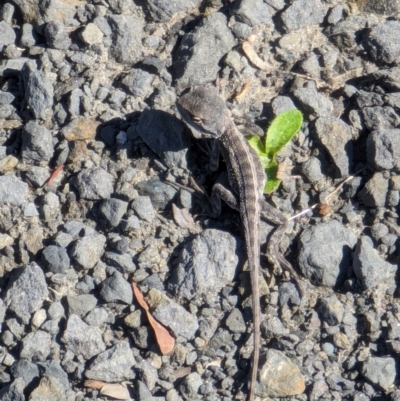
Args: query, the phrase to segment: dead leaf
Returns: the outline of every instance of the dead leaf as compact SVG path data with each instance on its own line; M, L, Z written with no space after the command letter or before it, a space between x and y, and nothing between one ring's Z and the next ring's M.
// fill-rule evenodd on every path
M175 378L178 379L184 377L185 377L191 373L192 369L191 367L183 367L185 368L176 369L173 373Z
M149 310L149 307L137 285L133 281L131 284L136 300L146 313L148 320L154 331L158 345L162 354L165 355L169 354L173 349L175 345L175 340L168 331L167 329L154 319Z
M244 42L243 43L242 48L246 56L253 65L258 68L262 70L267 71L271 70L271 66L266 62L261 59L257 54L251 44L247 41L246 41Z
M57 177L63 168L64 166L64 164L62 164L58 166L57 167L53 172L49 178L45 183L44 186L49 186Z
M105 386L108 383L96 380L85 380L84 383L84 387L85 387L96 390L101 390L101 388Z
M131 398L128 389L124 386L120 384L116 383L112 383L114 384L107 384L103 387L101 388L100 393L100 394L105 396L110 397L121 400L131 400Z
M188 209L184 208L185 209L180 209L172 203L172 208L173 216L175 223L181 228L186 228L190 230L198 233L199 229L189 212Z

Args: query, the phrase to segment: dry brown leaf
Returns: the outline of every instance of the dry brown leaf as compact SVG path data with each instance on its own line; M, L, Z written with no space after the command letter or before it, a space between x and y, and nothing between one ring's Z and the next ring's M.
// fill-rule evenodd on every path
M62 164L58 166L57 167L53 172L49 178L45 183L44 186L49 186L57 177L61 171L64 167L64 164Z
M120 384L116 383L112 383L114 384L107 384L103 387L101 388L100 393L100 394L105 396L110 397L121 400L131 400L131 398L128 389L124 386Z
M185 367L183 368L177 369L173 372L174 376L176 379L180 378L185 377L191 373L192 372L192 368L190 367Z
M99 390L107 384L109 384L108 383L96 380L85 380L84 383L84 387L90 388L95 390Z
M242 48L246 56L253 65L258 68L266 71L271 70L271 66L266 62L261 59L257 54L251 44L247 41L243 42Z
M173 216L175 223L181 228L186 228L190 230L195 232L199 231L198 227L189 212L188 209L180 209L172 203L172 208Z
M149 307L137 285L133 281L131 284L136 300L146 313L148 320L154 331L158 345L162 354L165 355L169 354L173 349L175 345L175 340L168 331L167 329L154 319L149 310Z

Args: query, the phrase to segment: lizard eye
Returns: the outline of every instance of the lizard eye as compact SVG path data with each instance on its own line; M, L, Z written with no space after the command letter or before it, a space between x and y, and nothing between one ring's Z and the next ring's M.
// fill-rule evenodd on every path
M192 117L193 122L197 123L201 123L202 121L199 117L193 116Z

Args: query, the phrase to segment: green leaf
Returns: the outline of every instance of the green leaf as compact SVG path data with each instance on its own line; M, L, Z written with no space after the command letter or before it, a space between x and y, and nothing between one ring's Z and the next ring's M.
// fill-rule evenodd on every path
M278 115L272 122L268 130L265 145L266 153L270 159L273 159L276 154L289 142L300 129L302 125L303 120L303 116L299 110L289 110Z
M261 138L259 136L255 135L248 135L250 136L246 136L246 138L249 144L257 153L258 154L264 154L266 153L264 145Z
M267 181L264 188L264 193L269 194L275 191L279 186L281 182L281 180L277 179L278 163L275 161L271 161L265 169L265 170L267 177Z

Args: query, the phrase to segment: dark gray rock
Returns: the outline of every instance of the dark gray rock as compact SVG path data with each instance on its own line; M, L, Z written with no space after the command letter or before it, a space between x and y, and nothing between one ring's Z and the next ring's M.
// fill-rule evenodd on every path
M339 325L342 321L344 314L344 306L335 295L333 295L327 298L322 298L320 305L318 309L321 319L326 322L331 326Z
M247 39L251 33L252 30L250 26L244 23L238 22L236 22L231 28L232 31L235 36L240 39Z
M111 174L107 173L106 171L99 167L91 168L84 169L78 174L76 182L76 186L78 190L80 195L83 199L94 200L106 199L110 197L114 190L114 180Z
M169 204L174 198L178 191L170 185L160 181L159 177L156 176L146 181L143 181L137 184L136 188L141 196L149 196L155 209L158 210L165 210Z
M142 97L145 98L151 94L151 86L154 76L143 70L139 69L133 69L122 79L121 83L124 88L130 93L134 96Z
M133 201L131 205L132 208L135 212L140 218L141 219L146 221L149 222L153 221L155 217L155 213L151 199L149 196L140 196L133 200Z
M103 139L107 146L112 147L114 146L116 141L117 129L110 125L108 125L101 128L100 133L101 138Z
M388 390L394 383L396 376L396 362L394 358L388 357L381 357L371 356L368 360L364 362L362 368L361 372L364 377L372 383L379 386L382 390Z
M43 126L34 121L29 121L24 127L22 134L22 141L21 154L24 161L29 163L36 162L48 162L53 157L54 151L53 138L50 132Z
M41 258L44 267L48 269L51 273L65 273L70 266L70 260L68 255L66 249L55 245L51 245L46 247L43 252Z
M26 399L24 393L25 388L26 384L23 378L19 377L14 380L11 384L5 385L0 389L0 401L25 401Z
M235 308L230 312L230 313L227 318L225 323L231 332L236 333L245 333L246 331L246 324L244 320L243 316L239 309Z
M261 0L239 0L234 3L233 12L235 16L236 20L244 23L252 27L261 24L267 24L272 25L272 21L270 12L270 8Z
M221 12L216 12L204 18L196 29L186 34L185 34L178 49L177 58L175 63L177 80L178 85L181 90L188 87L206 84L216 79L219 68L219 63L223 56L229 52L235 44L234 38L227 25L226 17Z
M106 347L102 339L102 332L96 326L89 326L85 323L76 315L71 315L67 321L67 325L61 338L61 342L65 344L66 348L73 352L76 356L80 355L87 360L98 354L106 349Z
M104 251L106 240L105 236L96 233L91 235L87 235L84 237L77 240L73 245L70 254L71 259L80 266L85 269L89 269L93 268L100 258Z
M149 390L153 391L158 380L158 370L153 366L145 359L142 359L136 366L136 370L139 374L141 378L144 382L148 388Z
M97 304L97 298L90 294L81 294L83 295L71 296L67 296L68 312L69 316L73 314L78 316L81 318L83 317L95 308Z
M1 21L0 24L0 51L4 48L2 47L15 43L16 35L12 27L5 21Z
M351 128L344 122L332 116L327 117L321 117L316 120L315 125L315 134L320 142L328 152L331 157L333 162L339 171L342 177L348 176L351 168L353 149Z
M132 255L128 253L120 254L113 252L106 252L104 255L103 260L110 266L112 266L116 268L122 273L131 273L135 272L137 268L135 264L132 259Z
M76 236L79 235L85 226L81 221L77 221L73 220L63 224L63 231L68 234L72 236Z
M362 112L363 121L367 129L371 131L378 130L382 130L394 128L398 127L400 124L400 116L398 116L393 108L388 106L381 107L377 106L375 107L366 107L362 109L361 114Z
M86 315L84 319L85 323L86 323L91 326L100 326L108 320L109 318L107 311L103 308L95 308L95 309Z
M233 281L238 264L238 258L236 254L237 242L235 238L227 232L211 229L207 229L196 237L185 246L180 255L178 265L174 271L172 279L170 283L170 287L174 294L181 298L190 299L199 294L216 294L219 290Z
M65 317L65 313L64 308L60 302L53 302L49 307L48 311L47 312L49 318L52 319L58 319L62 317Z
M132 289L130 285L119 272L114 272L112 275L103 281L101 286L100 295L105 302L115 302L120 301L125 303L129 305L132 304L133 298L133 294Z
M108 226L114 227L118 226L122 218L126 212L128 207L128 203L118 199L111 198L103 201L102 202L99 209L101 216L105 221Z
M367 154L368 162L377 170L400 170L400 129L389 129L387 130L383 130L371 132L367 139Z
M316 89L308 88L299 88L294 92L294 96L300 104L302 109L307 113L313 114L318 117L330 116L333 111L333 105L331 101L327 98L319 93Z
M111 29L111 37L112 41L111 50L111 54L117 62L124 64L132 65L141 60L143 48L141 40L143 27L142 24L142 20L132 15L111 15L106 18Z
M201 1L197 0L192 1L190 0L177 0L172 2L159 0L145 0L145 6L149 13L151 17L151 19L157 22L167 22L176 14L183 11L187 11L191 9L196 9L199 5Z
M307 26L318 24L322 23L326 13L326 9L323 6L319 0L296 0L282 13L281 17L285 30L288 32L294 31Z
M45 299L48 297L48 291L46 281L42 270L36 263L32 262L24 267L15 270L11 276L4 299L5 305L21 319L24 324L29 324L32 314L41 308Z
M365 45L368 53L376 63L389 65L398 63L400 60L400 44L398 39L400 35L400 21L389 21L385 21L373 27L368 34L365 41Z
M299 253L298 260L299 266L304 275L315 285L334 287L341 284L345 280L351 265L351 252L357 242L356 236L337 221L332 220L313 227L306 228L300 236L299 241Z
M64 388L64 391L67 391L69 388L69 383L68 374L64 371L59 362L52 360L51 361L41 362L37 364L40 372L41 376L47 376L56 378Z
M334 391L339 391L354 390L354 382L350 380L345 379L338 373L332 373L327 376L327 380L326 380L328 384L330 389Z
M132 369L136 364L136 362L131 349L127 340L120 343L101 353L97 356L85 371L85 377L89 379L102 381L108 383L119 382L127 380L131 380L135 378L135 374Z
M29 361L23 359L19 359L10 367L10 371L14 379L21 378L23 379L27 386L33 385L38 382L39 378L39 369L38 365Z
M150 148L154 152L155 152L166 165L171 168L176 167L183 168L187 168L187 156L191 141L183 122L170 114L160 110L152 110L146 109L141 115L138 122L137 129L138 134Z
M185 399L194 399L192 400L200 399L202 398L199 392L200 387L204 384L201 377L197 372L193 372L186 376L183 381L179 384L179 391L183 394Z
M27 198L29 189L28 185L13 175L4 175L0 177L0 203L8 203L12 205L19 206L23 204Z
M64 24L60 21L52 21L47 24L44 31L48 45L53 48L63 50L67 50L71 44L71 40L68 34L65 30Z
M26 175L32 184L37 188L42 187L48 179L50 175L48 168L41 167L37 166L30 166L28 172L27 170Z
M368 289L376 287L381 281L385 281L387 280L393 282L390 284L394 285L394 277L397 271L397 266L384 261L380 257L374 248L372 240L366 236L362 236L357 244L354 255L353 265L353 269L358 279L361 281L364 288Z
M14 95L13 95L9 92L4 91L0 90L0 104L2 105L6 104L10 104L14 101L15 97Z
M297 109L290 97L284 96L278 96L271 102L271 106L274 117L285 111L293 110Z
M365 205L369 207L381 207L385 206L386 202L387 192L388 194L389 181L383 174L378 172L374 174L358 194L359 200Z
M21 344L20 357L27 360L38 361L45 361L50 353L51 349L51 335L45 331L39 330L38 331L29 333L22 339Z
M318 182L320 180L324 178L324 176L322 173L321 168L321 164L320 160L315 157L312 157L309 159L301 165L301 170L305 177L312 183Z
M22 69L22 74L24 82L25 92L25 99L31 111L36 119L45 119L51 115L52 111L54 91L52 84L45 74L37 70L35 63L30 61L25 63Z
M285 282L279 286L279 302L281 306L286 305L284 304L300 305L301 303L301 298L299 292L299 291L295 284L289 282Z

